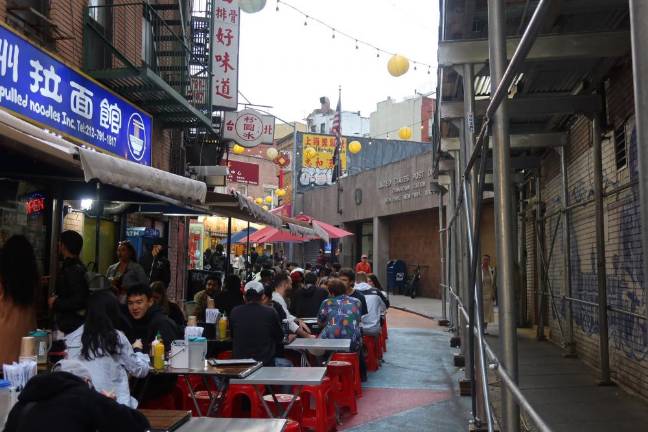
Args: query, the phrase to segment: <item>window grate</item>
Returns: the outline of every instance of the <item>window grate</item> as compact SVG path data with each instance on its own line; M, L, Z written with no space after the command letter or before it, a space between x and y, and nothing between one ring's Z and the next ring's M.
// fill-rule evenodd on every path
M615 129L614 134L614 140L615 158L616 166L617 170L621 170L627 166L627 151L626 132L625 123L623 125Z

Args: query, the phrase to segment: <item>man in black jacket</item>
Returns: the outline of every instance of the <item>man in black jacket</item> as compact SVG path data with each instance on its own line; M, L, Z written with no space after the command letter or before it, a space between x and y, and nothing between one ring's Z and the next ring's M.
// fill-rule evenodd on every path
M85 322L85 310L89 291L87 282L85 277L87 270L79 258L83 245L83 238L76 231L68 230L61 233L58 247L59 253L63 258L62 266L57 276L55 293L49 297L48 303L55 315L55 320L59 330L66 334L71 333Z
M299 318L310 318L318 316L322 302L330 296L327 290L316 285L317 281L316 273L310 272L305 275L304 280L305 286L295 293L293 297L293 303L292 308L294 311L294 315Z
M246 283L245 290L246 304L233 308L230 318L231 330L233 345L233 358L251 358L263 362L265 366L274 366L274 359L277 345L283 341L284 333L277 313L274 309L263 304L265 299L265 292L264 287L260 282L253 281Z
M98 393L92 386L89 372L79 361L63 360L56 365L53 373L38 375L30 379L18 398L18 401L9 414L4 432L39 432L49 430L72 432L144 432L151 428L145 416L136 410L116 402L113 395Z

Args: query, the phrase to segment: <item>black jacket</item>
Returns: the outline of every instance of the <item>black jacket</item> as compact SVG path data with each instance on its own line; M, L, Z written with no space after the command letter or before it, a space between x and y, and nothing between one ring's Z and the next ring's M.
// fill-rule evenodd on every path
M277 312L271 307L252 302L235 308L230 317L230 321L233 344L233 358L251 358L263 362L265 366L272 366L276 351L277 344L282 343L284 335Z
M170 261L161 253L157 256L153 258L150 269L146 269L149 277L150 283L154 282L159 281L163 282L168 289L171 278Z
M150 348L151 343L159 331L165 346L166 351L170 350L171 342L182 337L177 326L169 317L165 315L161 308L157 305L153 305L142 319L136 320L129 314L130 329L127 329L126 336L132 344L136 339L141 339L143 346L143 352L148 353Z
M57 278L56 285L56 292L57 298L53 305L53 310L55 314L55 318L59 329L66 334L70 333L75 330L85 322L85 311L89 294L88 284L85 277L87 270L81 261L77 258L65 258Z
M239 290L234 289L233 291L219 291L214 297L215 305L220 311L224 311L228 316L232 313L233 309L237 306L244 305L244 300L242 295Z
M361 304L361 316L367 315L368 313L368 309L366 300L364 294L363 294L357 290L354 289L353 293L349 296L360 300Z
M310 284L297 291L293 299L292 309L294 310L293 314L299 318L308 318L317 317L320 310L320 307L323 301L328 298L329 294L326 289L318 287L314 284Z
M5 432L30 432L53 431L80 432L143 432L151 429L148 420L139 412L104 396L94 390L82 379L66 372L56 372L33 377L27 384L19 396L19 400L10 413L4 429Z

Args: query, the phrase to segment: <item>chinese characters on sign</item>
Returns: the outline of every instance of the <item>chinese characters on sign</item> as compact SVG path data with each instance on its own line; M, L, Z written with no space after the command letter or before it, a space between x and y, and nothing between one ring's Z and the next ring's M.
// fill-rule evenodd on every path
M212 69L212 104L216 107L233 110L238 107L238 69L240 14L238 0L214 0L211 48L212 47L211 57Z
M62 63L6 28L0 25L0 106L34 122L100 149L142 164L151 165L151 117L80 73Z
M335 147L335 136L329 135L297 134L298 147L302 158L299 180L301 187L313 186L322 186L332 184L333 163L333 155ZM347 170L347 139L342 137L341 155L340 160L343 174ZM311 156L306 154L306 148L311 148L315 150L315 154ZM298 140L301 138L301 146Z
M251 185L259 185L259 165L255 164L231 160L228 163L228 182L233 182Z
M226 112L224 120L225 122L223 137L234 141L242 146L247 148L254 147L260 144L272 144L274 139L274 130L275 120L274 116L264 115L252 109L246 109L239 112Z

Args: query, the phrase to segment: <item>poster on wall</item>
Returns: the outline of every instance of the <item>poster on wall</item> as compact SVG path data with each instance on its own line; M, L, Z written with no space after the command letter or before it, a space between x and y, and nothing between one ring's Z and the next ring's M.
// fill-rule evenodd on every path
M335 136L331 135L311 134L305 134L297 133L297 140L298 156L295 162L299 168L298 181L299 188L307 188L315 186L325 186L333 184L332 180L333 168L334 164L333 159L333 155L335 147ZM347 137L342 137L341 157L340 159L343 175L347 170Z

